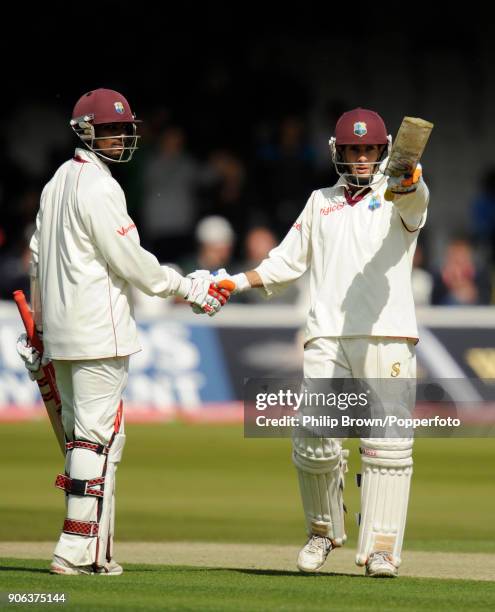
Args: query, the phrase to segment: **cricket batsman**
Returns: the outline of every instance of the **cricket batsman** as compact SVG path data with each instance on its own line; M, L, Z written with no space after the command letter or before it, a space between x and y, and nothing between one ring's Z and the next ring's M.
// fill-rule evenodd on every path
M130 161L138 145L137 122L125 97L112 89L97 89L84 94L75 105L70 125L84 145L75 149L75 155L58 169L43 190L34 234L31 240L31 300L36 325L44 346L43 355L28 343L25 334L19 338L17 348L33 378L41 377L42 365L51 360L55 368L56 382L62 403L62 420L66 443L65 471L56 478L56 485L66 494L66 516L50 569L51 573L69 575L119 575L124 570L112 557L115 511L115 473L122 456L125 440L122 396L128 377L129 356L140 350L131 295L131 284L151 296L180 296L202 312L213 316L229 298L229 292L204 279L185 278L169 267L160 265L156 257L141 247L137 227L127 212L124 193L110 172L113 165Z
M310 271L310 308L305 329L304 378L348 378L365 379L416 378L415 346L418 335L411 284L412 263L419 230L425 225L429 196L419 165L411 172L392 177L384 174L391 147L391 138L381 117L374 111L358 108L343 114L338 121L330 145L333 162L340 178L334 186L313 191L302 213L284 239L255 270L231 276L224 271L210 278L229 278L235 283L237 292L262 287L268 296L299 278L306 270ZM411 438L366 438L359 443L362 462L360 523L356 564L365 567L367 576L397 576L400 563L413 462ZM308 538L298 557L297 566L302 572L316 572L322 567L331 550L345 543L343 488L347 461L340 439L293 436L293 460L298 474Z

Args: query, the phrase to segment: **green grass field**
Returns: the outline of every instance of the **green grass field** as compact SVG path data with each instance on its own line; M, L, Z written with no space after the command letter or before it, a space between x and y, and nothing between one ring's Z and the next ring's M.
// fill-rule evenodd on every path
M273 610L281 611L352 610L408 611L469 610L493 610L495 606L495 583L466 581L402 578L398 580L372 580L361 577L325 573L305 576L294 572L197 568L169 566L127 565L125 574L117 578L48 576L44 570L43 562L12 559L1 562L0 589L21 592L66 592L68 604L57 606L51 605L9 606L13 609L98 610L186 610L251 612Z
M117 540L123 542L198 542L280 544L302 545L305 537L295 472L290 462L290 440L245 439L240 426L156 425L128 425L124 459L118 471ZM291 610L364 609L374 597L381 610L495 609L495 582L406 578L393 581L368 580L357 576L336 575L302 576L292 572L230 568L155 566L126 565L126 573L121 578L59 578L46 574L47 561L0 559L0 592L9 589L55 591L66 584L73 603L85 610L84 593L88 591L88 579L103 609L260 610ZM418 439L415 446L415 463L404 558L408 550L474 553L495 553L495 542L493 526L495 445L491 439ZM1 424L0 429L1 488L0 507L0 541L55 541L64 517L63 493L53 487L54 477L63 467L53 435L45 422L24 424ZM351 454L345 494L348 511L348 548L355 545L357 530L353 517L360 507L354 476L360 464L355 441L348 442ZM330 561L324 569L331 571Z

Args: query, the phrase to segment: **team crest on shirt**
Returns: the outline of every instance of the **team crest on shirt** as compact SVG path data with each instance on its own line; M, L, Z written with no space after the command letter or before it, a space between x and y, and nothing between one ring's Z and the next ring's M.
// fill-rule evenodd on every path
M372 197L368 205L369 210L373 211L381 207L381 201L380 199L376 197Z
M367 126L365 122L358 122L354 123L354 134L358 136L358 137L362 137L366 135L367 133Z
M124 107L122 103L123 102L118 101L114 103L114 107L117 113L122 114L124 113Z

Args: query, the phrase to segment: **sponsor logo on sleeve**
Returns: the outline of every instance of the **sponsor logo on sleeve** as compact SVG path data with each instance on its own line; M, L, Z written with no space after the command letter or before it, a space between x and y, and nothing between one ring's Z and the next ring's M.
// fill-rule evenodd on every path
M116 230L119 235L124 236L131 231L131 230L136 229L136 225L134 223L126 227L122 226L122 227Z
M294 228L298 231L300 232L302 228L302 223L300 222L296 222L295 224L294 222L293 228Z

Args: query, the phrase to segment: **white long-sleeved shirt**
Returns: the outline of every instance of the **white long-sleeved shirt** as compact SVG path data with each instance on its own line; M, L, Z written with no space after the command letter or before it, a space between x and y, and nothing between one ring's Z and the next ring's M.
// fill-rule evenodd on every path
M131 284L149 295L168 296L179 288L181 276L173 269L160 265L156 257L141 247L136 226L127 211L124 193L105 163L89 150L77 148L74 158L63 164L44 188L36 223L36 230L30 242L33 272L38 278L41 302L45 356L54 359L71 360L104 358L129 355L140 350L131 295Z
M310 308L305 331L305 341L318 337L386 336L418 338L418 334L411 283L412 262L419 229L425 224L429 197L428 190L422 178L415 193L399 196L392 202L385 200L386 180L377 181L368 195L353 205L347 203L344 192L345 181L341 178L335 186L314 191L299 218L283 240L256 269L268 294L301 276L309 267L310 271Z

